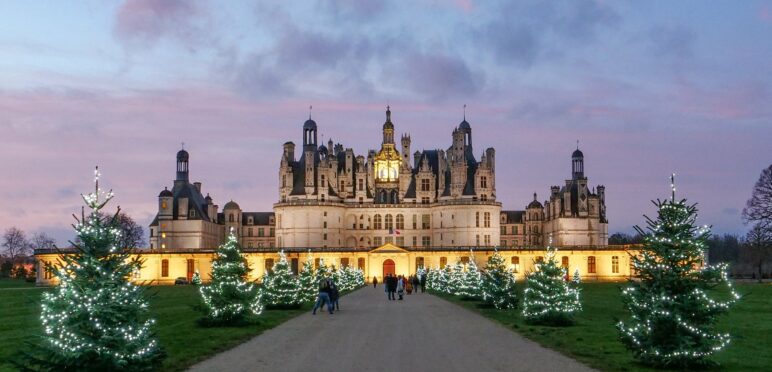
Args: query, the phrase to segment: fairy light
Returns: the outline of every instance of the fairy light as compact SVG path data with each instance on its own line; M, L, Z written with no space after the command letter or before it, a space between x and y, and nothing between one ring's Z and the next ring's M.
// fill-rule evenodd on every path
M263 276L262 297L263 302L267 305L276 306L290 306L302 303L302 293L299 281L293 274L290 267L283 250L279 252L279 261L275 263L272 269Z
M504 259L496 250L493 255L489 258L482 276L481 295L483 300L491 304L497 309L511 309L516 307L518 300L515 288L515 276L511 269L508 268Z
M696 226L697 210L694 205L686 205L684 200L675 202L674 173L671 177L672 198L668 200L655 202L658 208L658 218L654 220L647 218L647 231L635 227L644 236L644 245L640 254L632 257L632 263L640 280L632 282L622 292L623 298L630 315L629 321L619 321L617 325L622 341L637 358L646 363L659 366L687 366L694 365L728 346L731 340L730 334L717 332L715 318L727 312L740 298L728 277L726 264L706 265L704 253L710 233L710 225ZM722 300L715 299L715 292L709 290L723 285L727 289L728 297Z
M260 300L260 289L253 283L246 281L249 269L246 263L246 258L241 254L239 244L232 228L231 229L226 242L219 247L212 262L212 277L209 285L202 286L199 290L206 313L206 318L211 322L224 324L237 322L251 315L258 315L262 313L263 305Z
M556 259L557 249L548 244L544 261L536 264L537 270L529 274L526 279L527 287L524 292L524 306L522 312L527 321L535 323L550 324L563 324L573 322L573 315L583 309L580 300L580 289L572 283L565 280L567 269L560 266Z
M313 258L309 249L305 261L299 276L298 283L300 287L301 297L302 301L306 302L315 300L317 295L317 282L313 262Z
M73 225L78 235L77 253L60 255L60 265L48 268L60 283L55 289L42 295L40 318L44 333L41 349L48 368L63 369L68 366L92 362L95 358L101 362L104 369L152 369L162 358L158 343L152 335L151 329L156 321L148 316L148 304L143 295L143 289L129 282L133 273L140 269L142 262L138 259L131 259L128 248L116 246L122 234L115 218L106 218L99 212L113 197L113 191L104 192L99 186L100 173L97 166L94 172L94 192L82 195L83 200L90 210L88 215L84 214Z

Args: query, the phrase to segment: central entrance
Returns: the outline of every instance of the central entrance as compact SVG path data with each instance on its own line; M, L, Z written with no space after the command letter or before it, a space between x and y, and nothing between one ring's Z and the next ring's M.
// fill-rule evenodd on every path
M388 274L395 275L395 264L393 260L389 259L388 259L383 262L383 277L385 278Z

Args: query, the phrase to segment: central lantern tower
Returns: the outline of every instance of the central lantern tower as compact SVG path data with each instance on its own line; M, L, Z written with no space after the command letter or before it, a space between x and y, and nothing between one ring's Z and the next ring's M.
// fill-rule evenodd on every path
M382 204L394 204L399 203L399 173L402 166L402 159L399 153L396 149L394 141L394 126L391 120L391 114L390 107L387 105L386 116L386 120L383 126L383 139L381 149L376 155L374 159L375 199L375 203Z

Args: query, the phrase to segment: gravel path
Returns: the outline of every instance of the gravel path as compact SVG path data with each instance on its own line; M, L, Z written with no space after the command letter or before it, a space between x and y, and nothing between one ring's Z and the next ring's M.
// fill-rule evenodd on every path
M404 301L388 301L381 285L376 289L367 286L340 299L341 310L332 315L318 310L316 315L304 314L262 334L243 344L191 367L195 371L444 371L591 371L589 367L526 339L496 323L466 309L426 293L406 296Z

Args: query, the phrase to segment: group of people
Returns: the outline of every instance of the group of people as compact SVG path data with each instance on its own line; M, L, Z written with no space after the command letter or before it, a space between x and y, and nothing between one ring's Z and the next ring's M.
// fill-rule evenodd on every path
M318 296L313 309L312 314L316 314L317 309L322 308L326 305L330 314L334 314L334 310L340 310L339 305L339 290L332 278L326 278L326 277L319 280Z
M394 274L388 273L384 278L384 285L388 300L397 300L402 300L406 291L408 295L411 295L414 291L418 294L419 288L422 294L425 290L426 279L424 275L419 276L417 275L413 275L406 277L402 275L396 276ZM373 285L376 289L378 282L377 277L373 277Z

